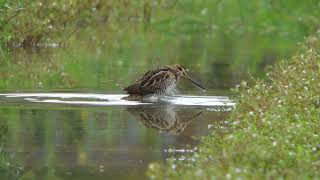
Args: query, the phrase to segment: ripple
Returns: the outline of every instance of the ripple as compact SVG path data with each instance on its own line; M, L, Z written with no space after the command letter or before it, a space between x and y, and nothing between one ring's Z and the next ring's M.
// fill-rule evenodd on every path
M4 94L0 94L0 102L10 102L21 103L25 102L36 103L57 104L80 105L106 106L110 106L125 105L123 106L132 105L144 105L151 104L150 102L146 102L132 101L122 100L123 97L128 96L125 94L105 94L83 93L6 93ZM225 106L232 107L236 104L226 96L192 96L181 95L177 96L165 96L159 99L163 102L174 105L199 106Z
M202 106L234 106L235 104L234 102L229 99L229 97L225 96L191 96L181 95L179 96L167 96L161 99L162 100L168 102L172 103L171 104L179 105L183 105Z

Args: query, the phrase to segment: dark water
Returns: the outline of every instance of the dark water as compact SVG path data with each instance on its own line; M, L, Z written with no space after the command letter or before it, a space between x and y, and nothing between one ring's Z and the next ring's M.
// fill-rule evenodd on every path
M146 178L145 171L149 163L155 161L162 161L173 155L185 154L194 151L199 142L199 138L222 123L234 105L227 96L189 96L185 95L164 97L158 102L152 103L131 102L120 99L126 95L118 94L70 93L2 93L0 97L0 108L1 154L3 163L7 163L1 172L1 177L15 178L22 177L40 179L53 179L57 178L66 179L141 179Z

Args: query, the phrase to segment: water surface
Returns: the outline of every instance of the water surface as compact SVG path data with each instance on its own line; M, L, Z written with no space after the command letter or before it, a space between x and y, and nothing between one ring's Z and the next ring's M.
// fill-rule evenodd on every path
M145 171L149 163L155 161L162 161L173 155L185 154L195 151L200 137L207 134L214 128L226 123L224 120L228 113L233 107L234 103L226 96L219 95L215 96L198 96L184 95L163 97L159 102L140 102L120 100L127 95L120 94L83 93L72 92L74 93L0 93L0 106L1 154L10 165L2 172L2 176L13 177L30 177L40 179L48 178L77 179L85 179L89 178L102 179L110 178L115 179L145 178Z
M222 13L220 17L215 5L211 7L211 11L201 3L180 2L171 7L163 6L154 7L150 24L145 24L141 21L130 21L140 14L125 10L103 20L96 16L97 24L87 27L80 22L77 31L64 42L65 46L60 47L51 39L52 45L44 43L42 47L26 49L13 49L0 55L0 177L8 179L24 178L33 179L143 179L149 162L162 161L173 155L177 156L195 151L200 137L208 134L212 131L222 131L229 122L225 120L234 105L230 99L229 88L235 87L239 82L248 78L248 72L258 75L262 73L265 66L271 64L278 58L287 56L299 38L289 38L285 35L296 36L298 33L287 33L287 29L295 28L264 28L264 23L260 32L238 20L233 22L236 26L226 26L229 22ZM123 96L122 88L134 82L139 76L149 70L178 63L190 69L189 74L207 88L208 92L204 94L192 84L183 80L179 84L179 95L163 97L157 102L138 102L121 100ZM241 16L231 16L237 19Z

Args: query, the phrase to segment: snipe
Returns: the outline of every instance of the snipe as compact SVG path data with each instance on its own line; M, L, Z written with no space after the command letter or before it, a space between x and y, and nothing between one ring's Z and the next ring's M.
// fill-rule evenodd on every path
M186 78L205 91L207 90L199 83L193 79L186 73L187 69L183 66L178 64L176 65L168 66L159 68L154 70L148 71L133 84L123 89L130 95L122 99L131 100L142 100L146 98L150 97L154 95L166 95L173 94L178 83L181 78Z

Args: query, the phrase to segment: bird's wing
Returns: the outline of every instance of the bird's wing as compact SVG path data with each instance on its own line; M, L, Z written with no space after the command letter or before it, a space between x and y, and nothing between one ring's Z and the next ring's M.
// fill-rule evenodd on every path
M159 71L159 72L155 74L147 81L142 84L141 88L140 88L143 93L148 94L152 93L161 92L161 90L165 89L165 87L170 80L174 79L174 75L172 72L168 71Z
M153 71L149 71L146 73L133 84L129 86L124 89L127 93L132 94L136 94L143 95L155 93L161 89L161 85L164 85L164 81L168 80L170 76L174 76L173 73L172 73L165 68L161 68Z
M137 94L141 95L142 94L140 90L141 85L142 83L147 81L150 77L152 77L154 72L153 71L149 71L147 72L134 83L135 84L130 85L123 89L125 91L129 94Z

